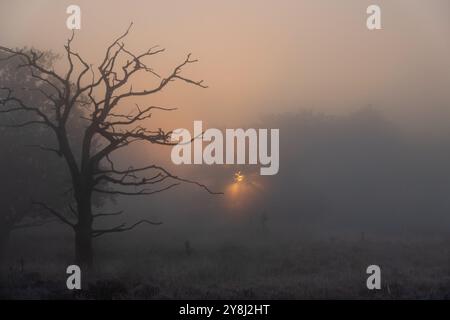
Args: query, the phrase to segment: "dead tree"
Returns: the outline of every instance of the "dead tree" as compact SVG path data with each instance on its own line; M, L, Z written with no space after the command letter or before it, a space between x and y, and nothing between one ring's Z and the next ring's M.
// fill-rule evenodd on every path
M39 120L34 114L27 112L21 114L4 112L0 106L0 175L2 179L0 186L0 267L3 264L11 233L28 228L42 226L56 219L42 210L36 210L31 203L31 199L41 199L57 209L63 208L68 199L62 190L67 190L70 185L64 163L57 158L40 151L36 152L38 145L55 143L55 139L52 131L42 127L38 128L34 127L22 128L18 130L8 126L13 122ZM18 69L19 60L5 60L6 56L0 51L0 84L12 88L28 88L19 96L26 105L32 103L40 106L42 110L51 107L46 98L36 92L46 87L36 79L28 76L28 72L24 68ZM38 53L43 54L42 63L48 68L52 66L57 59L56 55L49 51ZM77 132L82 124L78 122L71 126L72 134ZM82 114L81 110L77 110L73 113L73 117L78 117ZM96 197L94 202L98 204L101 197Z
M182 75L183 68L196 62L190 54L166 76L160 76L149 64L146 60L165 51L157 46L135 55L125 47L123 40L129 33L131 26L127 31L115 40L107 49L100 65L95 68L86 62L81 55L72 49L74 33L65 46L65 58L68 64L67 70L62 74L40 64L40 55L33 51L17 50L0 46L0 50L6 54L8 59L20 59L19 68L27 68L30 75L43 83L50 90L40 90L52 105L51 112L43 110L37 106L25 104L11 88L0 86L0 106L3 106L3 112L29 112L37 115L37 120L14 124L17 127L32 125L46 126L53 131L57 139L57 147L41 146L41 149L53 152L64 159L70 173L75 206L71 206L67 213L57 210L42 202L35 201L34 205L44 209L72 228L75 234L75 262L84 266L93 266L93 239L102 235L130 230L142 224L156 225L161 223L144 219L130 225L124 223L111 228L103 229L94 229L94 222L96 218L119 214L117 213L94 213L92 205L93 193L113 195L151 195L171 189L182 183L196 184L210 193L214 193L203 184L176 176L163 167L153 164L139 168L129 167L125 169L117 168L111 158L113 153L138 141L146 141L152 144L165 145L174 145L170 140L171 132L166 132L161 129L151 130L144 126L143 121L150 118L154 111L171 111L175 109L151 105L144 107L136 105L133 112L124 106L132 97L148 97L161 91L174 81L178 80L202 88L207 88L202 81L192 80ZM76 104L82 104L87 110L85 118L87 125L80 134L83 136L80 154L75 154L67 128L68 120ZM157 79L154 87L136 91L131 84L138 73L145 73ZM94 144L102 142L100 147Z

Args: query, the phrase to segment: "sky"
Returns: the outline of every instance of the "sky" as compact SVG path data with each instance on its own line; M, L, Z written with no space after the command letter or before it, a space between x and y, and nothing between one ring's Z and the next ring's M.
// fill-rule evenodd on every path
M167 49L164 53L154 57L147 63L160 74L166 75L190 53L200 61L183 69L184 75L196 80L203 79L210 88L204 89L177 81L157 95L129 101L129 107L135 103L179 108L176 112L155 114L148 124L149 128L185 127L192 131L193 120L203 120L204 127L233 128L237 126L253 126L261 115L283 114L304 109L333 114L342 114L370 104L398 123L427 134L433 130L450 130L450 2L446 0L348 0L344 1L326 0L239 0L216 1L206 0L176 1L130 0L126 1L0 0L0 45L11 47L30 47L64 53L63 45L71 33L66 27L66 8L72 4L80 5L82 14L81 30L77 31L72 47L91 64L99 64L108 45L134 23L125 44L132 52L142 52L156 45ZM354 201L353 179L359 178L350 162L365 154L375 163L374 168L367 166L367 175L376 174L377 161L391 161L390 144L375 155L362 151L359 142L349 143L348 155L339 148L339 134L334 138L334 123L328 127L313 117L310 125L305 121L296 123L296 117L284 116L282 122L288 130L280 132L280 138L287 146L280 156L280 176L265 178L252 176L252 168L243 171L249 184L237 192L232 188L235 169L217 166L206 171L192 166L173 167L169 160L170 148L163 151L139 143L124 151L122 162L130 165L130 153L135 166L162 162L180 176L196 179L217 191L225 191L228 197L238 194L245 194L244 202L230 201L232 210L233 206L264 203L263 198L277 190L266 202L284 208L277 199L286 200L286 212L315 214L316 202L320 202L317 212L340 216ZM415 209L422 218L422 213L411 199L420 201L423 194L430 196L425 204L434 203L439 215L448 212L447 204L440 206L430 194L435 194L439 201L447 201L445 185L440 189L440 177L447 167L447 144L438 148L427 158L406 154L394 142L392 149L399 148L401 167L412 160L430 164L413 166L408 176L417 178L418 192L404 193L404 201L398 212L405 213ZM143 215L156 200L159 209L179 219L179 211L193 213L197 205L212 213L217 206L216 197L203 206L206 195L197 189L198 199L184 189L177 194L177 201L172 201L173 192L160 197L124 200L125 207L141 209ZM382 9L382 30L370 31L366 28L366 7L377 3ZM372 211L383 211L382 219L392 214L384 206L398 210L387 195L385 201L378 201ZM375 193L368 189L366 198L361 198L358 205L351 207L356 217ZM155 84L145 77L136 77L133 82L134 89L151 87ZM424 167L423 177L429 175L428 168L437 178L426 184L415 170ZM339 202L323 209L322 202L328 198ZM63 58L56 68L61 72L65 67ZM393 194L403 196L392 182ZM335 126L347 125L347 120L340 119ZM382 197L387 189L384 183L379 191ZM361 219L368 219L371 213L364 212ZM370 133L360 134L363 139L372 137ZM341 182L342 177L350 179L347 185ZM330 179L329 172L336 173L336 179ZM351 196L339 198L340 191ZM443 161L446 165L435 165L436 160ZM399 169L386 166L386 171Z
M74 42L75 49L91 63L99 63L107 45L133 22L132 31L125 43L131 49L139 52L156 45L166 48L166 52L152 60L152 66L162 74L168 73L172 67L183 60L190 51L200 62L185 69L185 74L197 79L204 79L210 88L202 89L179 83L157 96L144 100L139 103L156 103L180 108L167 120L171 125L190 126L193 120L202 120L211 125L223 126L253 122L259 115L306 109L337 113L372 104L404 123L431 123L423 117L448 120L450 100L450 3L446 0L413 0L375 1L356 0L338 1L324 0L308 1L290 0L278 1L238 0L220 1L197 0L189 1L156 1L150 0L118 1L0 0L0 44L12 47L30 46L62 53L64 43L71 32L65 27L67 5L79 4L82 14L82 26ZM366 8L373 3L380 5L382 12L382 30L370 31L366 28ZM138 85L146 87L146 79L136 79Z

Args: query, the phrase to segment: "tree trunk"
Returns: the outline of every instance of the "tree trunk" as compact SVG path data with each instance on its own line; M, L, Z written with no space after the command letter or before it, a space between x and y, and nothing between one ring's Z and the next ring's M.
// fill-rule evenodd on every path
M87 226L77 226L75 232L75 260L77 265L81 267L91 268L93 265L93 250L92 241L91 228Z
M7 228L0 228L0 266L3 266L5 258L6 258L6 252L9 239L11 230Z
M81 198L78 203L78 214L79 216L78 223L75 227L75 260L77 265L83 268L83 267L89 269L93 266L93 248L92 225L93 221L91 205L90 196L89 194L84 194Z

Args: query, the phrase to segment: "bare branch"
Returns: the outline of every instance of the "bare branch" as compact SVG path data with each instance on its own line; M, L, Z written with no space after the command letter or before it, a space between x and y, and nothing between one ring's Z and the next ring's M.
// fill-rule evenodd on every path
M44 220L34 221L29 223L25 223L19 224L12 226L12 230L15 230L29 228L40 227L53 222L58 221L55 219L42 219Z
M125 223L122 224L116 227L110 229L106 229L94 230L92 232L93 237L98 237L108 233L115 233L129 231L142 224L156 225L160 225L163 223L161 222L153 222L145 219L137 222L132 225L127 227Z
M195 63L199 60L191 60L191 54L188 54L184 62L174 68L173 72L166 78L162 79L159 85L155 88L147 90L139 91L134 91L130 90L129 92L119 95L111 101L111 109L121 101L122 99L130 97L141 96L147 96L155 93L161 91L165 87L166 87L168 83L176 79L179 79L188 83L204 88L209 88L205 85L203 85L203 80L196 81L183 77L179 75L182 70L182 68L188 64Z
M10 128L18 128L25 127L31 125L37 124L42 125L48 125L45 122L41 121L28 121L26 122L25 122L17 124L5 125L1 125L1 127Z
M48 70L38 64L39 60L43 54L37 55L32 49L29 54L21 50L14 50L6 47L0 46L0 50L12 56L10 58L17 57L22 59L23 63L20 67L28 67L33 68L59 81L63 86L65 83L64 79L57 74L52 70Z
M99 170L98 173L104 175L101 175L99 180L103 179L120 184L124 185L128 185L135 186L140 185L151 184L151 179L147 179L143 178L140 182L134 183L124 184L121 179L115 179L105 175L106 174L128 175L128 174L146 171L149 170L158 170L162 173L164 178L170 178L177 181L196 185L204 189L211 194L223 194L223 192L215 192L211 190L205 185L198 182L180 177L172 174L166 169L160 166L154 165L149 165L149 166L138 168L130 168L126 170L118 170L114 169L108 170Z
M138 108L138 113L135 115L126 115L110 113L109 112L108 117L119 118L125 119L127 120L119 121L104 121L103 124L106 127L108 127L116 125L130 125L138 121L141 121L149 118L153 115L149 112L152 110L173 111L178 109L176 108L168 108L156 106L152 106L148 107L143 110L140 109L139 105L136 104L137 110Z
M109 213L105 213L93 214L93 218L105 217L110 216L117 216L123 214L123 211L119 211L117 212Z
M9 88L2 87L0 90L5 90L7 93L6 97L0 99L0 105L5 105L12 102L19 106L8 109L1 111L4 112L9 112L24 111L36 113L43 121L31 121L17 126L20 127L25 126L29 124L33 124L37 123L44 124L55 130L57 130L55 126L49 119L45 113L36 107L31 107L26 105L21 99L16 97L12 95L13 90Z
M62 157L62 152L58 149L47 147L39 145L25 145L26 147L30 147L37 148L43 151L46 151L56 153L56 154L58 157Z
M36 205L44 209L49 212L55 216L61 221L66 224L72 227L73 228L75 228L75 224L66 219L63 214L62 214L51 208L44 203L40 202L32 201L32 205Z
M174 183L172 184L167 186L163 188L155 190L145 189L140 190L135 192L131 192L115 190L106 190L97 188L93 188L93 192L94 191L99 193L116 195L135 196L146 195L150 195L163 192L164 191L168 190L180 184L178 183Z

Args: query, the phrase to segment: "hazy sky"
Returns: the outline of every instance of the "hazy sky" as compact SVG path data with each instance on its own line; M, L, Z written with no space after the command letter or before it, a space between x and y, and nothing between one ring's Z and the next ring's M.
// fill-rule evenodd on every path
M62 47L70 32L65 26L66 6L77 3L82 8L82 30L78 33L74 46L91 63L98 62L108 43L127 28L130 22L134 22L133 30L126 42L132 50L141 51L157 44L168 49L165 54L154 59L154 68L162 73L168 72L170 67L183 60L186 53L192 52L201 61L185 70L193 78L205 80L211 88L205 90L182 84L176 84L161 95L148 101L181 107L176 116L180 123L190 123L195 119L206 120L213 124L245 119L255 112L281 112L288 109L311 108L335 112L371 104L406 119L411 115L429 114L432 109L436 117L448 116L450 103L450 2L446 0L398 0L382 1L348 0L344 1L324 0L286 0L282 1L238 0L216 1L207 0L179 1L112 1L0 0L0 44L10 46L30 46L62 52ZM374 2L382 7L382 31L368 31L366 27L366 7ZM144 80L138 79L139 85L145 85Z
M203 120L207 126L232 127L236 124L253 124L258 115L266 113L280 113L305 108L336 113L372 104L397 120L415 126L450 128L450 0L270 0L167 0L163 1L143 0L113 1L109 0L33 0L0 0L0 45L15 47L29 46L63 53L63 45L71 33L66 27L66 7L72 4L80 4L82 12L82 28L77 34L72 47L90 63L98 64L102 59L107 46L134 21L133 29L126 41L129 51L142 52L155 45L168 49L164 54L154 57L148 64L161 74L168 74L172 67L183 61L189 52L201 61L184 69L188 77L204 80L210 87L204 90L184 83L175 83L160 94L136 101L143 105L179 106L179 111L152 119L149 126L166 127L186 126L191 130L192 120ZM200 181L219 190L233 178L232 169L218 167L199 173L191 166L182 166L173 172L187 177L200 176ZM127 165L133 153L133 165L168 162L170 149L161 152L147 149L140 144L126 150ZM366 9L372 3L382 7L382 31L369 31L366 27ZM286 160L290 154L282 153L280 163L281 172L306 172L297 167L297 158L289 165ZM154 85L146 78L137 78L132 88L141 89ZM310 180L315 182L314 169L319 171L322 158L313 154L310 158L315 165ZM297 191L299 179L286 181L293 191ZM180 200L172 203L187 211L191 209ZM168 211L173 207L166 207L170 199L162 198L161 207ZM271 185L272 179L264 186L268 191L279 190ZM143 213L148 206L149 198L142 198ZM133 199L129 199L129 206L141 206ZM192 194L180 192L188 199ZM295 135L291 140L297 143L299 139ZM280 131L281 140L288 139ZM341 186L336 183L334 187L338 190ZM218 204L211 202L211 209Z

